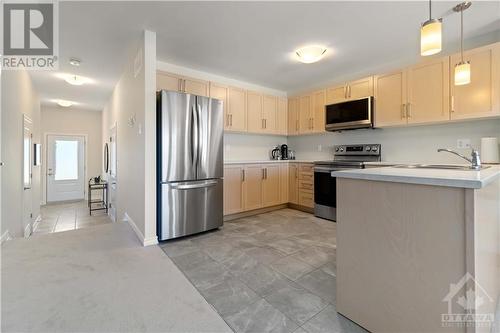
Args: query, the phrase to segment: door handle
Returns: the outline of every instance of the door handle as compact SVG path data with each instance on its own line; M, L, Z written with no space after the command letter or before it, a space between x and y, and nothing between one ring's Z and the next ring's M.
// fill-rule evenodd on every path
M351 87L352 86L348 85L348 97L351 98Z
M246 170L242 169L242 182L246 181L245 180L245 171Z
M455 112L455 101L454 96L451 96L451 112Z
M411 103L407 103L406 106L406 115L408 118L412 118L412 114Z
M404 102L401 106L401 119L405 119L406 117L406 105Z
M234 125L233 124L232 119L232 114L228 115L230 116L229 120L230 118L230 126Z
M31 189L31 187L25 187L22 189L27 190Z
M263 167L262 172L262 178L264 181L265 177L265 170Z
M178 190L187 190L194 189L211 187L216 185L217 183L217 181L205 181L201 183L189 184L170 184L171 188Z
M344 86L344 98L347 99L347 88L348 90L347 86L348 85Z

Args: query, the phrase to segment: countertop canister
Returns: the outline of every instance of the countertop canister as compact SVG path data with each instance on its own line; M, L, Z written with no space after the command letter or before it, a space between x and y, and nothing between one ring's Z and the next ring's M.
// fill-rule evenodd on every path
M481 161L484 163L498 163L500 162L499 157L499 151L498 138L494 137L483 137L485 138L481 138Z

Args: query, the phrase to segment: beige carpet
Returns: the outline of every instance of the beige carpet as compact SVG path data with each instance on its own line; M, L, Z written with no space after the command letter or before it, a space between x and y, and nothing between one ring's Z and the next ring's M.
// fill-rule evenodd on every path
M227 325L162 251L158 246L144 248L139 243L130 227L124 223L113 223L84 229L37 236L30 239L18 239L2 244L1 328L2 332L142 332L232 332Z

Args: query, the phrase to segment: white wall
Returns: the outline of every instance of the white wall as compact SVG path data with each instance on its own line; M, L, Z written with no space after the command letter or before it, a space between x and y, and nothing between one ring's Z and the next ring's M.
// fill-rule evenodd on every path
M270 150L276 146L287 143L287 137L285 136L259 135L251 134L227 133L224 133L224 161L231 161L268 160L270 157Z
M23 184L22 180L23 162L23 113L33 120L33 143L41 143L39 123L40 123L40 102L39 97L33 86L29 73L23 70L8 70L1 73L1 118L1 132L2 140L1 159L5 164L1 169L2 175L1 194L1 223L1 235L8 231L13 237L20 237L24 236L23 215ZM40 212L40 167L33 165L32 192L32 212L34 221Z
M370 129L349 131L288 138L288 144L291 149L295 149L297 159L332 159L332 146L337 144L364 143L382 143L382 160L393 162L445 163L468 163L450 154L444 153L437 153L437 148L448 147L469 155L471 150L463 149L456 149L456 140L462 138L468 138L476 149L480 149L480 138L488 136L500 137L500 119L491 119L487 120L475 121L435 125L378 129ZM318 145L322 145L323 151L318 151Z
M156 80L156 35L146 30L135 52L131 54L120 79L115 88L111 97L102 113L102 136L104 144L108 138L110 128L116 124L117 130L117 192L116 197L117 219L124 219L127 215L136 232L144 245L152 244L157 242L156 231L156 160L155 156L156 146L156 98L155 94ZM135 118L135 124L128 123L131 118Z
M101 175L102 171L103 148L102 143L102 116L101 112L90 110L79 109L74 107L64 108L60 107L43 105L41 108L41 132L43 145L42 175L46 174L46 168L47 164L45 160L47 156L47 134L87 135L86 152L87 154L86 159L87 163L86 174L87 179L96 176ZM42 202L46 203L46 177L42 176Z

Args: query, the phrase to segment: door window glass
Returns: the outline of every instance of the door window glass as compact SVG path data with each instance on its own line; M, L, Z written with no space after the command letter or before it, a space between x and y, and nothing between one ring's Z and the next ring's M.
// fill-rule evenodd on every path
M56 140L55 147L55 180L78 180L78 141Z

